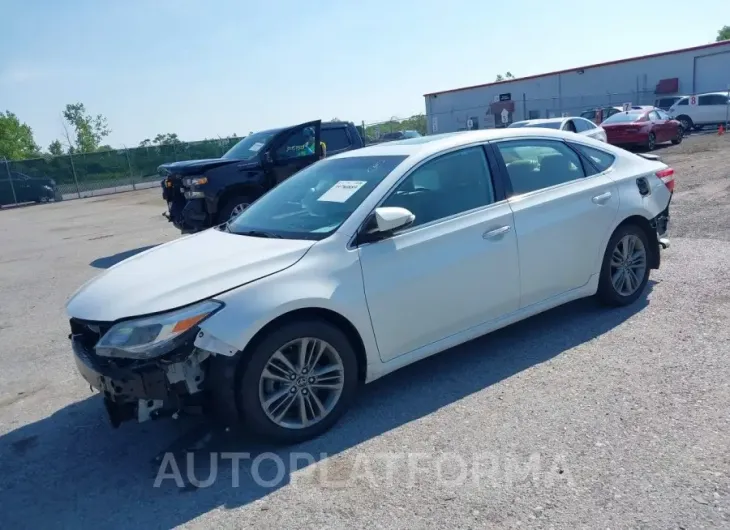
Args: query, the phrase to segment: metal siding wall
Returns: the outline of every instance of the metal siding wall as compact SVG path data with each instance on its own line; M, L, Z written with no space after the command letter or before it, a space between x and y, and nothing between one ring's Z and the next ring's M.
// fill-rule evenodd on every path
M695 62L695 89L697 93L708 92L716 92L730 90L730 50L696 57Z
M692 51L587 69L580 75L576 71L476 88L454 92L449 92L427 97L426 108L430 129L433 117L438 118L438 132L454 131L466 128L466 120L472 116L478 116L480 128L484 128L484 121L490 104L498 94L510 92L515 105L513 121L528 119L530 111L537 111L543 119L550 112L558 117L563 111L575 115L588 108L607 105L620 105L626 102L637 104L653 104L655 87L661 79L678 77L680 94L692 93L696 82L698 91L721 91L727 89L727 82L721 82L719 70L730 73L730 43L713 49L712 54L721 54L722 59L706 58L708 50ZM710 66L706 69L703 62L707 59ZM695 72L696 62L700 65Z

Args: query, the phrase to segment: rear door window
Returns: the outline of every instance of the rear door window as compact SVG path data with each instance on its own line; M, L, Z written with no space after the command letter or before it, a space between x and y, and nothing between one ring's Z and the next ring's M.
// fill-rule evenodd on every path
M512 186L513 196L532 192L584 178L586 174L579 156L564 143L558 141L534 139L519 140L499 142L495 144L505 162L508 175Z
M583 145L571 143L570 145L591 161L592 164L601 172L605 171L613 165L615 161L615 157L611 154L604 151Z
M573 122L576 128L577 132L585 132L590 130L596 128L595 124L587 120L581 119L574 119Z
M330 154L349 149L352 145L351 139L345 127L338 127L336 128L323 128L321 131L321 140L325 143L326 147L327 153Z

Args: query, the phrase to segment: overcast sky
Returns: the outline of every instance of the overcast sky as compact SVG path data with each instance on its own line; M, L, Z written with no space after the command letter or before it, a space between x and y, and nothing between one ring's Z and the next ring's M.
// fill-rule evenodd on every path
M42 148L62 134L60 114L66 103L82 101L90 112L105 114L113 131L107 142L116 147L132 146L158 133L176 132L184 141L211 138L319 118L372 122L424 112L423 93L493 81L495 76L508 70L520 76L709 43L723 24L730 24L730 2L718 2L709 10L685 1L641 2L626 0L598 1L540 0L455 0L438 2L429 0L277 0L133 0L106 2L95 0L0 0L0 110L11 110L32 127Z

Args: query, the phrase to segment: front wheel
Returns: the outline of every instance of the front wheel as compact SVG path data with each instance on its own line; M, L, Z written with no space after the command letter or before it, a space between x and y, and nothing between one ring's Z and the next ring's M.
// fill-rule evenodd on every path
M255 434L268 440L286 444L297 443L317 436L330 429L348 408L358 389L357 359L350 341L338 328L324 321L310 320L286 324L265 337L255 348L238 381L238 406L242 422Z
M243 195L239 196L236 196L226 201L223 207L219 212L217 218L217 223L220 224L232 220L245 210L253 201L251 197Z
M650 251L649 243L646 233L637 225L625 225L616 230L610 239L605 252L599 279L598 296L601 301L611 306L622 306L631 304L639 298L644 291L649 278L650 271L649 262Z
M672 145L677 145L681 143L684 135L684 132L682 126L680 125L675 136L671 141Z

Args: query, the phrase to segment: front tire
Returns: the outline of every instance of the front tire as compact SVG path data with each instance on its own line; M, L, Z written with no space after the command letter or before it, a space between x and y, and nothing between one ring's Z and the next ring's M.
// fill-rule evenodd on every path
M677 122L678 120L682 126L683 132L689 133L693 126L694 125L692 120L689 116L685 115L682 115L677 118Z
M358 389L358 370L356 354L346 335L332 324L318 319L288 323L273 331L256 345L237 382L237 396L240 419L253 434L272 442L290 444L301 442L318 436L331 428L348 408Z
M677 135L671 141L672 145L677 145L681 143L684 136L684 132L682 127L681 124L678 128Z
M217 224L223 224L239 214L253 202L253 198L243 195L236 196L226 201L223 207L217 215Z
M641 227L632 224L619 227L614 233L610 239L605 252L600 275L597 296L603 303L613 306L624 306L633 303L643 294L649 278L650 270L649 262L650 254L649 238Z

